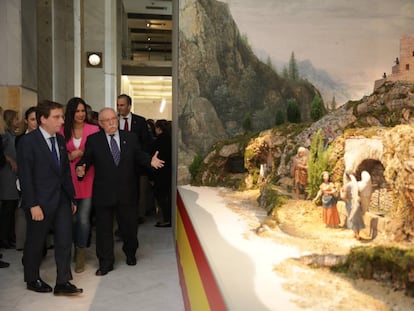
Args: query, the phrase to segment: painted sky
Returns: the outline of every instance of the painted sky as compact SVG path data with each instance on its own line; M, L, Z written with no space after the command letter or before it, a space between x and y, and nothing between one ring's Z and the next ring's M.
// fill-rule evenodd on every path
M241 33L247 35L250 45L261 55L265 54L270 56L275 63L288 61L293 50L298 61L309 59L316 68L325 70L335 78L351 86L352 99L358 99L365 95L371 95L374 81L382 77L383 72L390 74L395 58L399 56L399 45L401 36L407 34L414 34L414 0L278 0L221 0L227 3Z

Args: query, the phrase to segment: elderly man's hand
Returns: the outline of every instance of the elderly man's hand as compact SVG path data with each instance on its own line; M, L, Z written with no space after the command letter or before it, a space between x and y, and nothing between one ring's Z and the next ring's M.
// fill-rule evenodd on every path
M157 169L162 168L164 165L165 161L161 160L157 157L159 153L157 150L151 160L151 166Z

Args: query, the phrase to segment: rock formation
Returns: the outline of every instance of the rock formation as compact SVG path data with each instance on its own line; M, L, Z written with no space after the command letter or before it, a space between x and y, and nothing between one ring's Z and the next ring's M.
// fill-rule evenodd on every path
M282 78L269 66L261 62L253 53L246 39L242 37L231 15L227 4L214 0L180 0L179 67L179 102L178 106L179 138L179 183L188 182L189 173L185 174L185 167L189 166L196 154L204 155L215 142L244 133L243 122L250 122L252 129L261 130L272 127L275 123L275 114L278 110L286 112L287 100L292 98L298 103L302 121L310 121L310 103L319 92L307 81L293 81Z
M400 239L404 239L408 236L414 237L414 116L414 83L398 81L386 83L372 94L358 101L348 103L314 123L310 125L287 124L270 130L263 131L246 143L240 143L223 157L218 150L215 155L205 159L201 175L208 178L197 180L202 184L207 181L209 185L256 187L269 183L280 187L288 192L292 190L292 182L290 174L291 159L296 152L298 146L304 145L309 134L330 126L335 133L335 138L330 159L333 181L341 181L343 172L348 169L354 172L359 179L362 171L367 170L372 177L373 192L370 210L380 215L389 217L391 221L388 226L389 233ZM232 174L229 170L221 169L231 156L244 156L244 161L247 172L243 174ZM260 166L266 164L266 176L264 180L259 179ZM226 144L223 142L215 146L221 150L226 148ZM231 179L231 184L224 184Z

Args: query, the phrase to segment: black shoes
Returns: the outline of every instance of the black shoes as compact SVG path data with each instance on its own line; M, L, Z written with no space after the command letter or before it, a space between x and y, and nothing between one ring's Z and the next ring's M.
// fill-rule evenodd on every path
M0 248L8 249L12 249L15 248L15 243L11 241L2 240L1 242L0 240Z
M67 282L63 284L56 284L55 288L54 289L54 295L59 296L74 296L83 293L83 289L77 287L69 282Z
M10 266L10 264L1 260L0 261L0 268L6 268Z
M162 223L158 222L155 224L155 228L156 227L162 228L171 227L171 223L169 222L164 222Z
M113 267L111 267L106 269L104 268L100 268L96 271L95 275L98 276L103 276L107 274L109 272L113 270Z
M67 282L63 284L56 284L55 288L54 289L54 295L62 295L69 296L78 295L82 293L83 289L78 288L74 285L69 282ZM52 287L50 286L42 280L40 279L35 280L37 281L29 282L27 284L27 289L35 292L42 293L48 293L52 292Z
M131 266L135 266L137 263L136 257L134 256L130 256L132 257L127 257L126 262L127 265Z
M41 279L37 279L37 280L30 282L27 283L27 289L35 292L44 293L52 292L52 288L46 283L42 280Z

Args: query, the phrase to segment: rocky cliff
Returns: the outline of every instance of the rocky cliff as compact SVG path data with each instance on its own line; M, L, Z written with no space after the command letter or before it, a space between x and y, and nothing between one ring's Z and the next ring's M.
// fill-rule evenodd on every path
M291 157L296 153L298 146L306 145L307 137L329 126L335 134L330 162L333 181L340 181L345 170L350 170L358 176L365 169L373 176L374 192L371 202L371 209L379 215L388 217L398 222L387 227L391 234L402 233L396 228L404 228L401 238L407 235L414 237L414 154L414 83L398 81L386 83L372 94L357 101L351 101L312 124L293 125L289 124L264 131L246 143L232 141L218 144L204 160L201 171L196 180L199 184L246 187L263 186L268 183L275 186L285 193L292 193L292 180L290 175ZM245 173L231 171L233 158L244 158Z
M188 166L192 161L195 154L204 154L217 141L243 133L243 121L248 119L253 130L262 130L274 126L277 111L286 112L287 100L292 98L297 101L303 122L310 119L310 103L318 91L307 81L289 81L282 78L270 67L260 61L253 53L246 39L241 36L226 4L215 0L184 0L180 2L179 65L179 103L178 107L179 125L179 184L188 181Z

